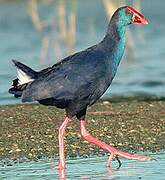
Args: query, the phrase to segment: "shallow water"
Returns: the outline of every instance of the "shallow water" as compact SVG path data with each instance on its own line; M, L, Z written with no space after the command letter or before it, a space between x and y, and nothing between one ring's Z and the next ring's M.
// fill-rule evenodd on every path
M105 167L107 159L106 157L97 157L82 159L71 160L67 160L67 169L65 177L70 180L77 179L86 180L90 179L104 180L102 179L119 180L117 179L128 180L126 179L135 180L139 179L148 180L165 180L165 153L161 153L159 154L151 154L152 157L157 159L157 161L140 162L136 161L126 160L122 160L123 166L118 170L111 170ZM28 180L37 180L41 179L48 180L59 179L59 173L51 168L55 165L54 160L42 160L37 162L32 161L23 163L17 163L15 164L11 162L5 165L4 164L5 161L1 161L0 172L0 179L7 180L23 180L21 179ZM115 162L113 166L116 166Z
M149 25L141 27L131 26L132 38L133 40L131 48L128 49L116 76L110 89L107 91L106 96L129 96L146 95L150 96L152 95L165 97L165 57L164 59L165 53L164 47L165 39L165 20L164 22L165 13L164 9L165 1L159 0L155 1L151 0L142 2L142 12L149 20ZM15 67L11 64L11 59L16 59L21 61L37 70L52 65L60 59L68 54L67 48L64 43L62 44L58 41L59 35L57 28L54 29L50 27L46 28L43 33L38 33L35 29L28 14L26 0L18 3L1 3L0 6L0 63L0 104L20 103L20 100L14 98L8 94L8 89L11 85L11 81L16 75ZM86 48L96 43L102 39L106 31L108 21L102 1L98 0L92 1L77 0L77 4L74 4L74 0L70 0L66 5L68 14L72 12L74 13L74 7L76 10L76 36L74 37L76 41L74 51L78 51ZM52 6L47 6L39 5L39 12L42 19L49 19L49 17L54 17L55 27L60 20L58 17L57 3ZM51 36L50 47L48 57L45 61L40 61L41 49L41 41L45 34ZM55 53L53 52L54 46L55 43ZM53 12L56 15L52 16ZM133 1L127 1L128 3Z

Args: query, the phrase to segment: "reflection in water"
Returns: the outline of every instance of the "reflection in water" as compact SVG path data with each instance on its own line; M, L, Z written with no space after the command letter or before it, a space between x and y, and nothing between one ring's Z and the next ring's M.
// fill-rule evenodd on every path
M0 161L0 179L10 179L14 180L23 179L28 179L32 180L41 179L61 179L61 180L65 179L69 180L76 179L86 180L91 179L109 179L113 180L120 179L125 180L132 179L130 180L145 179L157 179L164 180L165 174L164 168L165 162L165 153L158 154L152 154L152 157L155 157L158 161L139 162L137 161L123 160L123 166L118 170L106 168L105 164L106 158L104 157L99 157L84 159L67 160L67 169L62 171L57 171L50 168L54 165L54 159L50 160L31 161L22 163L11 163L11 161L8 163L6 162L7 160Z
M61 180L66 179L66 169L61 169L63 170L58 170L59 179Z
M63 170L58 170L58 176L60 180L64 180L67 179L67 170L65 169L61 169ZM107 167L106 170L107 168L107 173L109 177L112 177L115 173L119 171L119 169L114 169L111 167ZM86 176L80 176L80 179L83 180L87 180L91 178L87 176L89 175L84 175ZM111 180L115 180L117 178L111 178ZM131 174L128 175L131 176Z

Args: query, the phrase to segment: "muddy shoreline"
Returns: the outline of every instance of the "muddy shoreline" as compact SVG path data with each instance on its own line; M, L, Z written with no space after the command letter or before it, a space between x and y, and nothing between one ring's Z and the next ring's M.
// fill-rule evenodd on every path
M152 152L165 150L165 101L136 101L112 102L105 100L97 103L88 109L87 118L87 128L93 135L109 144L126 151L150 151ZM0 159L6 158L15 159L22 157L26 157L29 159L34 159L44 157L57 157L58 153L58 128L62 122L65 114L63 110L60 110L54 107L47 107L40 105L33 104L29 105L23 105L10 105L0 106ZM81 156L82 157L86 157L92 155L100 155L105 154L105 152L92 145L90 145L86 142L82 140L79 131L79 121L74 118L66 132L66 154L71 157Z

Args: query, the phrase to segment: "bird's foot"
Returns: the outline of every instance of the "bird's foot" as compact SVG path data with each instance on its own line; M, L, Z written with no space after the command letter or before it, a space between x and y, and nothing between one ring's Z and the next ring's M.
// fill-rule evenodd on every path
M114 150L109 153L111 153L109 157L109 159L107 165L108 167L112 168L112 160L115 159L118 161L119 165L117 169L118 169L120 168L122 164L120 160L119 161L119 157L121 157L132 160L145 161L149 160L153 160L153 158L146 156L134 154L129 153L120 151L121 150L113 149Z
M62 170L66 169L66 168L65 164L64 166L59 163L57 166L51 168L54 170Z

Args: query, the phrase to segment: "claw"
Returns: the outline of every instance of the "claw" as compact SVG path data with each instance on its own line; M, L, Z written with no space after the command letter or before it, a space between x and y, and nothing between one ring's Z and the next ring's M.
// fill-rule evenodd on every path
M122 165L122 163L119 158L117 154L115 157L115 159L118 161L119 165L116 169L119 170Z
M155 158L152 158L151 156L150 160L153 161L159 161Z
M118 155L113 155L112 153L109 157L108 164L107 162L107 167L112 168L112 160L118 160L116 161L120 164L119 165L116 169L116 170L120 170L118 169L121 167L122 163L120 160Z

